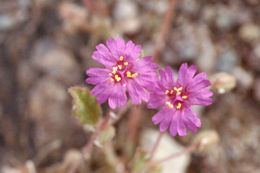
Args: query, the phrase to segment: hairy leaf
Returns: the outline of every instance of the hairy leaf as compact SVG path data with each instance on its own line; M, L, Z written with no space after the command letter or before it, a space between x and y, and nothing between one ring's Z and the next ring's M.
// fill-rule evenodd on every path
M99 119L102 114L102 110L100 104L96 102L96 97L91 95L91 94L88 88L78 87L71 87L70 89L69 87L69 92L73 98L73 114L78 117L83 124L95 125L99 120Z

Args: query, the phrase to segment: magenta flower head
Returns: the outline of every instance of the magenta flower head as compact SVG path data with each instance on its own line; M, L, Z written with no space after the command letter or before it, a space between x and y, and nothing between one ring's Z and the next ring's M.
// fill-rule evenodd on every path
M114 110L117 106L122 107L126 104L127 100L126 92L128 91L130 97L134 104L141 104L142 99L147 102L149 99L150 93L145 89L149 89L152 86L153 82L157 77L157 74L153 71L157 69L157 65L152 62L152 57L144 57L140 59L139 58L142 49L140 45L136 45L131 41L129 41L125 44L124 40L120 38L116 39L111 38L106 41L107 48L104 44L100 44L96 46L96 51L92 54L92 58L98 62L105 66L105 68L91 68L88 70L86 72L89 77L85 81L90 84L96 85L91 92L93 95L97 95L97 100L99 103L103 103L108 100L109 106Z
M201 126L201 122L194 111L192 109L191 105L201 105L206 106L211 104L213 100L209 97L214 94L205 87L211 86L210 81L206 80L207 75L203 72L196 75L195 74L197 70L195 65L188 67L187 63L181 64L178 74L178 78L176 82L174 79L174 75L172 69L168 66L165 71L161 70L159 71L160 77L156 82L147 107L155 109L153 108L163 107L160 111L155 114L152 119L153 123L156 125L160 123L160 131L163 132L169 128L171 136L175 136L177 133L181 136L186 136L186 125L191 131L196 132L197 128Z

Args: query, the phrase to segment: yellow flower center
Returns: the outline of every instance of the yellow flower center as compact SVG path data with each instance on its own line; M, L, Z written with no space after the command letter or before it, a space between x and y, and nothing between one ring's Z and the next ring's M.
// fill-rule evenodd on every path
M180 95L182 99L187 99L188 97L183 90L183 87L178 87L180 88L174 87L173 90L167 90L166 89L165 94L169 95L167 94L171 94L169 96L171 99L171 95L175 92L176 92L176 96L179 95ZM164 103L170 107L171 108L173 108L174 105L176 109L181 109L182 105L182 102L179 102L179 101L173 105L171 102L168 101Z
M122 70L122 65L118 65L119 70Z
M121 61L119 61L117 66L115 66L111 69L113 69L111 73L108 74L111 76L110 81L112 82L117 81L115 82L120 82L122 79L118 73L117 74L118 70L122 72L124 71L124 66L128 66L130 64L126 61L124 61L124 57L122 56L120 56L119 59ZM127 71L126 74L127 77L130 78L134 78L138 76L138 73L132 73L129 71Z
M168 108L173 108L174 105L170 102L168 101L164 103L170 107ZM181 109L182 105L182 103L180 102L175 106L177 110L178 109Z
M121 80L121 79L122 78L117 75L115 75L115 80L118 82Z
M180 102L179 102L176 107L178 109L180 109L182 105Z
M138 73L131 74L131 72L129 71L126 72L127 76L127 77L132 78L136 78L134 77L138 76Z
M189 97L187 95L183 95L182 97L183 99L187 99Z
M184 88L180 87L178 88L174 87L174 89L177 93L177 95L180 95L181 94L181 90Z
M172 90L167 90L166 89L165 94L169 95L167 94L173 94L175 90L177 95L181 95L182 99L186 99L189 97L186 95L182 95L185 93L182 92L183 88L184 87L180 87L178 88L174 87L174 89Z
M168 101L164 103L169 106L171 108L173 108L173 104L172 104Z

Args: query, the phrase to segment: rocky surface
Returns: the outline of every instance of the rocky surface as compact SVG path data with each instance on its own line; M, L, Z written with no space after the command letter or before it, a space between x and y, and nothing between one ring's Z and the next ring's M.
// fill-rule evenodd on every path
M110 36L117 37L119 36L143 45L145 55L149 56L153 54L154 44L162 24L164 13L168 6L168 1L117 0L107 1L97 0L87 5L88 0L53 1L49 0L14 0L1 2L0 9L0 150L0 172L20 172L25 173L36 170L42 172L59 167L66 160L68 152L73 148L80 149L89 138L89 134L85 132L78 122L71 114L71 98L66 90L71 86L76 85L88 86L84 83L86 76L84 71L90 67L101 66L91 59L91 54L98 43L103 42ZM259 151L260 133L260 29L260 2L256 0L221 0L217 1L195 0L179 0L176 5L174 16L164 49L159 58L160 67L170 66L176 71L183 62L198 65L198 70L207 72L210 77L217 73L224 72L234 76L236 80L236 87L232 90L221 95L216 92L213 98L213 105L206 108L196 108L202 121L202 130L214 130L220 135L220 142L215 149L206 153L194 153L182 160L173 161L170 169L176 164L182 167L180 172L199 173L215 172L228 173L232 172L241 173L249 172L258 173L260 165ZM125 148L129 129L127 118L123 118L117 127L117 135L114 141L116 152L123 164L129 157ZM139 143L139 138L148 127L158 130L151 122L151 117L154 112L143 109L144 117L141 122L139 135L136 135L135 143ZM177 137L173 140L167 137L167 144L166 148L178 142L179 149L190 144L195 134L190 132L186 137ZM104 156L97 152L91 163L91 169L95 172L107 172L98 167L103 163L98 155Z

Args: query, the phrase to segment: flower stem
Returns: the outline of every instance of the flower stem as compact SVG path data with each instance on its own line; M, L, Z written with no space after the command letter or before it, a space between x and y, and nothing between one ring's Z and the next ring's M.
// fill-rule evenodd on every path
M109 111L106 115L104 120L103 118L103 120L100 124L98 128L92 135L89 141L82 149L82 159L79 161L75 162L69 170L68 173L76 173L78 168L83 161L87 159L86 155L91 153L93 146L94 143L99 134L103 131L106 126L107 128L107 122L109 121L110 115L111 110L109 110Z
M111 121L110 125L113 125L117 123L121 118L128 110L132 105L133 105L131 101L128 101L126 105L121 109L119 111L117 114L117 116Z
M68 172L69 173L75 173L82 162L87 159L87 154L90 154L93 148L94 143L99 134L108 126L111 126L115 124L126 112L132 105L132 102L128 102L117 114L116 118L114 119L108 124L110 118L111 112L111 110L110 109L106 116L100 124L96 131L94 132L90 138L89 142L82 148L82 160L78 162L75 162L75 163Z
M107 128L107 122L109 121L110 115L111 110L110 109L106 116L101 123L99 127L96 131L97 132L93 133L90 139L90 140L84 148L83 146L82 152L83 156L87 156L85 155L89 153L92 151L93 145L95 141L98 136L103 130L106 126Z
M161 53L165 46L165 44L167 41L168 35L171 25L172 20L174 16L175 8L177 1L178 0L169 0L168 7L168 8L165 13L164 16L162 23L162 26L158 34L158 37L155 42L155 46L153 54L154 61L157 62L158 62L159 57Z
M162 133L161 131L157 138L155 143L151 151L150 158L149 160L153 160L152 159L158 147L160 142L163 135L163 131Z
M186 153L188 153L192 152L196 150L198 146L197 144L193 145L192 145L182 151L172 154L162 159L155 161L151 162L151 165L158 164L160 164L164 162L172 159L182 155Z

